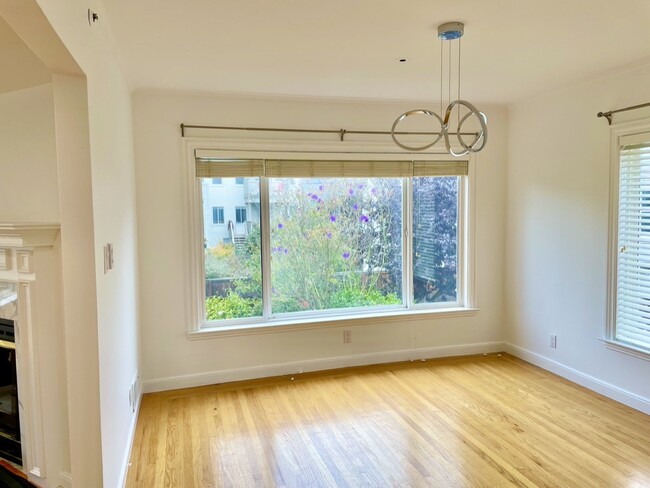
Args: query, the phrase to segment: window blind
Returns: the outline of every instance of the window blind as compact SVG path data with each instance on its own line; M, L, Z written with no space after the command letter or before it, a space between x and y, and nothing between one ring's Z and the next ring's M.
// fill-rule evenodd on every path
M318 161L292 160L266 160L266 176L271 177L387 177L402 177L411 175L411 163L407 161L330 161L322 160Z
M468 174L468 161L395 161L297 160L230 160L201 157L197 154L196 161L196 176L213 178L257 176L298 178L303 177L373 177L448 176L463 176Z
M646 142L636 143L640 138L636 137L633 144L626 144L620 148L618 228L617 302L615 339L639 347L650 349L650 134L646 134Z
M195 160L196 170L196 177L222 178L223 177L252 177L264 175L264 160L224 160L201 158L197 157Z

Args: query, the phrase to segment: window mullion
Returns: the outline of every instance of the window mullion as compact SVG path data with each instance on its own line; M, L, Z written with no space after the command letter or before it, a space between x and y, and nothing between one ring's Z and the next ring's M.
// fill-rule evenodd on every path
M403 179L403 213L402 218L403 222L402 245L403 254L402 291L402 295L404 306L410 310L413 306L413 216L413 195L412 178L407 177Z
M271 263L270 240L270 214L269 191L268 178L260 177L260 216L262 259L261 267L262 271L262 289L263 317L268 321L271 317Z

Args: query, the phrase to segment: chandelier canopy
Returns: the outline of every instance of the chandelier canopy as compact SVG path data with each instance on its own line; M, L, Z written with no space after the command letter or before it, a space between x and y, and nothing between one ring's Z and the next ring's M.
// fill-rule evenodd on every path
M444 51L443 46L445 42L449 43L447 67L447 78L448 104L443 117L433 111L425 109L419 109L408 111L396 118L392 126L391 133L392 140L401 148L410 151L420 151L428 149L438 142L443 138L446 150L450 155L458 157L482 150L485 146L487 141L487 117L471 103L460 98L461 86L460 82L461 66L461 39L464 33L464 24L460 22L447 22L438 26L438 36L441 41L440 98L440 113L443 113L444 63ZM440 127L439 132L434 133L434 141L421 146L409 146L399 141L396 136L400 133L396 131L399 124L407 118L416 115L422 115L430 117L436 120ZM452 102L452 45L455 41L457 45L457 84L456 99ZM462 128L466 121L472 117L478 119L479 127L478 132L463 133ZM450 135L456 136L461 149L458 153L451 146ZM473 136L473 140L467 142L462 136ZM453 118L456 119L455 131L452 130ZM458 117L452 117L455 108ZM461 116L463 107L468 111Z

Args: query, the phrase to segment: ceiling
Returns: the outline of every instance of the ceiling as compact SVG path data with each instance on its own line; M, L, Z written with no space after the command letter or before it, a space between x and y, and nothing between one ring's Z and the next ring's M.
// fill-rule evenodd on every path
M438 23L455 20L465 22L466 32L462 40L463 98L478 102L509 103L574 80L587 78L618 67L650 61L650 0L276 0L107 0L105 4L111 29L132 87L238 93L390 100L435 100L439 99L440 43L435 34ZM398 63L395 58L408 58L406 63Z
M0 93L4 93L40 85L51 81L51 72L23 42L5 21L0 16L0 74Z

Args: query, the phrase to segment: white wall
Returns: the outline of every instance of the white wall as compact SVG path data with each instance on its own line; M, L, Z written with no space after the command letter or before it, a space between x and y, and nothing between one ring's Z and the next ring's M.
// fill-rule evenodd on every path
M610 394L618 388L650 401L650 362L607 349L599 339L604 337L606 318L609 167L610 145L609 127L605 119L595 117L597 112L647 102L650 97L650 66L623 71L519 102L509 108L509 133L506 270L506 291L508 340L518 348L515 352L564 374L575 372L574 380L581 380ZM632 117L649 116L649 112L630 112L615 119L621 121ZM549 348L550 333L558 334L558 349ZM545 358L560 364L544 362ZM609 391L603 383L613 386Z
M125 473L129 448L136 417L129 404L129 389L139 370L138 281L134 171L131 120L131 95L114 52L110 31L101 1L83 2L79 0L36 0L56 33L85 75L83 101L87 110L83 118L86 132L77 152L73 152L81 174L76 180L70 173L64 178L67 185L79 185L79 211L85 219L78 225L61 215L64 286L64 298L69 290L84 295L78 286L85 284L86 299L76 301L76 308L65 315L66 327L85 326L76 337L68 336L71 426L72 476L75 486L118 487ZM60 78L63 121L61 131L79 135L84 130L65 119L67 109L77 110L79 88L72 81ZM49 54L38 34L44 29L23 28L20 33L27 44L44 57ZM66 233L77 232L80 242L75 250L80 253L79 264L66 259ZM103 270L103 244L113 243L115 251L115 269L105 276ZM43 60L56 73L74 67L74 63L61 63L60 49L56 59ZM88 7L99 13L99 21L90 26L87 19ZM8 23L17 25L35 14L32 10L28 15L16 16ZM66 205L68 218L76 214L71 205ZM66 196L66 202L73 202L75 193ZM87 153L85 161L80 151L85 149Z
M57 167L52 84L0 94L0 222L50 222L54 223L59 221L59 204L57 184Z
M256 367L367 354L364 361L372 361L385 352L502 341L504 216L505 188L506 114L503 108L485 107L490 120L490 140L488 148L478 155L477 172L476 266L477 290L480 311L477 316L387 323L379 319L371 324L353 326L353 344L342 344L342 327L230 337L191 341L186 336L188 325L185 320L185 272L183 268L184 236L183 164L189 164L183 158L179 123L252 126L333 128L386 130L398 114L413 107L409 104L348 102L214 96L148 91L134 94L134 126L136 158L141 298L143 376L149 390L212 382L219 378L264 374ZM235 376L219 376L225 371ZM335 360L326 364L340 364Z

